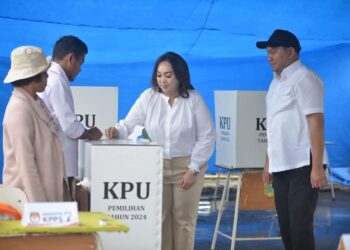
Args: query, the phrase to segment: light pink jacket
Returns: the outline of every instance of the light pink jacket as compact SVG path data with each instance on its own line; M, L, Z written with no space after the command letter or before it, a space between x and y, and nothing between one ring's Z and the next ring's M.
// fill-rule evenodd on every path
M6 109L3 122L3 149L4 153L3 184L6 186L16 187L22 189L30 202L64 201L68 198L67 186L65 178L64 161L60 143L57 134L57 128L41 104L42 100L38 97L36 101L23 88L15 87Z

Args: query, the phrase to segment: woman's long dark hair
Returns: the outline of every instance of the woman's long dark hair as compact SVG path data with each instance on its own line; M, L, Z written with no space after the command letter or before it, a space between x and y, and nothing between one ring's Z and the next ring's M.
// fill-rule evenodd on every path
M155 91L162 92L162 91L158 84L157 79L157 73L158 67L160 63L166 61L170 63L173 69L174 73L176 77L179 82L179 95L184 98L188 98L189 94L188 90L193 90L194 88L191 83L189 69L187 64L185 60L179 55L173 52L166 52L166 53L160 56L157 60L154 66L152 77L152 87Z

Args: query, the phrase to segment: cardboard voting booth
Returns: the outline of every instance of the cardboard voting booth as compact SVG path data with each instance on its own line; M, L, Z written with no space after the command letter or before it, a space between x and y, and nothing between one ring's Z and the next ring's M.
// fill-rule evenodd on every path
M263 168L265 160L267 143L266 130L266 112L265 101L266 91L214 91L215 103L215 113L217 137L216 144L216 165L223 166L229 168Z
M226 176L226 180L221 200L217 219L213 237L211 249L215 249L218 234L231 240L231 250L235 249L235 244L237 240L258 240L273 239L280 240L280 237L237 237L237 227L239 210L249 210L274 209L274 205L273 194L270 185L265 185L262 181L261 171L253 170L257 168L263 168L265 163L267 144L266 121L265 91L214 91L215 103L215 113L217 137L216 144L216 165L222 168L229 170ZM234 169L240 169L236 185L236 197L234 217L232 228L232 234L230 235L220 230L220 225L225 203L225 197L229 189L231 175Z
M86 164L89 165L91 185L91 211L100 211L105 212L128 226L130 231L126 234L101 233L101 237L104 249L109 250L115 249L126 250L154 250L161 249L161 231L162 199L162 184L163 152L162 147L153 143L138 143L129 141L115 140L101 140L86 143Z
M118 117L118 87L97 87L75 86L71 86L72 92L74 100L75 110L77 119L87 128L98 127L103 132L108 127L113 126L117 123ZM87 175L84 173L89 170L85 170L84 157L84 148L85 140L79 140L79 157L78 161L79 171L79 177L83 177Z
M81 121L84 126L88 128L94 127L98 127L102 129L112 126L117 123L118 107L118 87L91 87L75 86L71 87L74 100L75 108L76 115L79 121Z

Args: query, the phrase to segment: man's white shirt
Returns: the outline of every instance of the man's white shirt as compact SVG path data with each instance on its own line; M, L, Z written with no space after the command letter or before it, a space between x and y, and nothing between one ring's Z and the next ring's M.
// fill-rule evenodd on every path
M64 136L60 138L63 150L66 168L66 173L68 177L73 176L78 176L78 139L83 133L85 129L83 125L76 118L74 107L74 102L68 78L62 67L53 61L48 71L49 78L48 76L47 86L41 96L47 107L54 118L57 119L63 132Z
M271 83L266 97L267 119L267 133L268 145L269 167L269 172L278 172L298 168L310 164L310 154L311 146L310 135L306 116L315 113L324 113L324 102L323 83L316 74L304 66L299 59L287 67L281 72L280 76L274 73L274 78Z

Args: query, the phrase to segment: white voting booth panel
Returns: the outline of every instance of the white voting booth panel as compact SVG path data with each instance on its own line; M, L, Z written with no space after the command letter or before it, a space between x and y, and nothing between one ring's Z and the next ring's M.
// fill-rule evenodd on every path
M75 111L77 118L86 128L97 127L104 133L104 130L108 127L113 126L117 123L118 115L118 87L97 87L75 86L71 87L74 100ZM89 171L85 169L84 162L84 140L79 140L79 164L78 162L79 169L79 176L81 177L86 176Z
M243 193L247 195L247 185L254 186L257 176L261 181L261 177L251 168L263 168L265 161L267 144L265 99L266 91L214 91L215 103L215 111L217 136L216 145L216 165L228 169L226 180L221 200L212 242L211 249L215 249L218 234L231 240L231 250L235 249L236 240L269 240L273 239L280 240L280 237L237 237L237 227L239 210L241 206L240 202L241 188ZM232 228L232 234L230 235L220 230L220 225L226 199L228 195L232 170L235 168L243 169L238 175L238 179L236 183L236 197L234 217ZM267 200L257 197L247 199L252 200L259 198L259 202ZM257 184L254 188L263 189L262 184ZM245 205L245 209L250 209L254 206L250 205ZM252 194L258 193L260 195L262 194L254 190Z
M100 233L104 249L109 250L119 249L120 250L161 250L162 187L163 150L161 146L151 143L147 144L118 140L102 140L100 141L86 143L86 150L87 160L86 164L90 165L91 173L91 211L100 211L105 212L129 226L129 232L125 234L123 233Z
M117 121L118 107L118 87L89 87L75 86L71 87L74 100L75 108L76 115L79 121L83 123L85 127L89 128L94 127L98 127L102 129L115 125Z
M216 165L232 168L260 168L264 166L267 145L266 132L266 112L265 101L266 91L214 91L215 103L215 112L217 139L216 142Z

